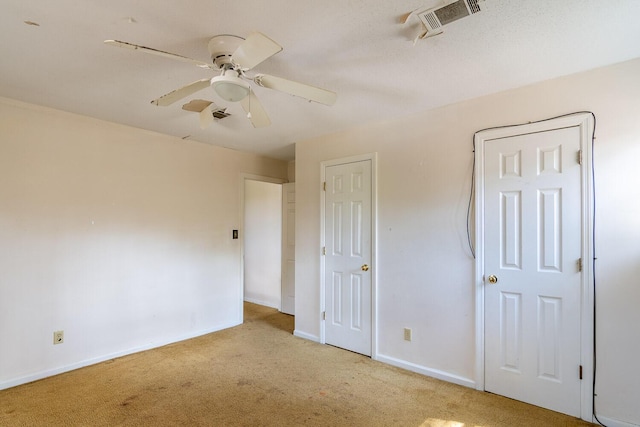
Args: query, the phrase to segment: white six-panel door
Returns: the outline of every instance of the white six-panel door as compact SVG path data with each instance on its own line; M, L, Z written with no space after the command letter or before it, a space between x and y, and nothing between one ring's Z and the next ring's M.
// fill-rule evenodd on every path
M582 241L581 167L579 160L581 129L575 126L551 131L539 132L484 141L484 308L485 390L575 416L581 416L581 261Z
M372 205L372 168L370 159L356 162L325 167L326 190L324 207L325 229L325 267L324 271L325 315L325 343L370 356L372 352L372 291L371 266L372 244L371 237Z

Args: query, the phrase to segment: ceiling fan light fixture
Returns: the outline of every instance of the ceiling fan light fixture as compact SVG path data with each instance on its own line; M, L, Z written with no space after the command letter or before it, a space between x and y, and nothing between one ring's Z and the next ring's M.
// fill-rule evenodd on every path
M249 84L240 78L235 70L226 70L222 75L211 78L211 85L219 96L223 99L230 102L238 102L245 98L250 92Z

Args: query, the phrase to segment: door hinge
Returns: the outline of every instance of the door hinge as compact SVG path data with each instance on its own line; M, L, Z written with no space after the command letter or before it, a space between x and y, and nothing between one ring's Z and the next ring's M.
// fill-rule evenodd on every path
M322 314L322 320L326 320L326 311L323 311Z
M322 255L325 256L326 254L326 247L323 247L322 250Z
M577 263L578 265L578 271L581 272L582 272L583 268L582 258L579 258Z
M577 161L579 165L582 165L582 150L579 150L577 153Z
M579 365L579 379L582 380L583 378L583 366L581 365Z
M327 192L326 191L326 182L327 181L323 182L323 191Z

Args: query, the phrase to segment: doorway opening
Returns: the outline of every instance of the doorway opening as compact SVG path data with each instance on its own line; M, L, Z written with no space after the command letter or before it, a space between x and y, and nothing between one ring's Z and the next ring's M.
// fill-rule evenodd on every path
M244 286L243 301L280 309L281 305L281 273L282 221L282 184L252 179L244 179L243 241L244 257L243 268Z

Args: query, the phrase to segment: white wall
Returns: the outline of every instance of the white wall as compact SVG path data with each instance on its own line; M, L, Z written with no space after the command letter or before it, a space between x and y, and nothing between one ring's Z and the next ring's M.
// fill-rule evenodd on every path
M281 301L281 252L282 230L282 186L278 184L246 179L244 190L244 297L245 301L280 309Z
M240 177L242 173L287 178L287 163L228 150L0 98L0 337L0 389L83 365L232 326L242 321L242 298L240 240L232 240L232 229L240 228ZM65 330L65 344L53 346L53 330Z
M378 123L296 144L297 215L296 234L296 335L318 340L320 332L320 161L373 152L378 152L378 262L377 349L380 359L463 384L473 385L475 380L475 346L473 260L466 243L466 212L472 168L472 140L474 132L488 127L529 122L580 110L592 110L598 119L595 152L597 204L596 219L598 366L596 408L601 418L640 424L640 374L635 362L640 352L640 338L637 327L640 322L640 169L640 59L452 105L410 117ZM403 327L413 328L413 342L403 341Z

